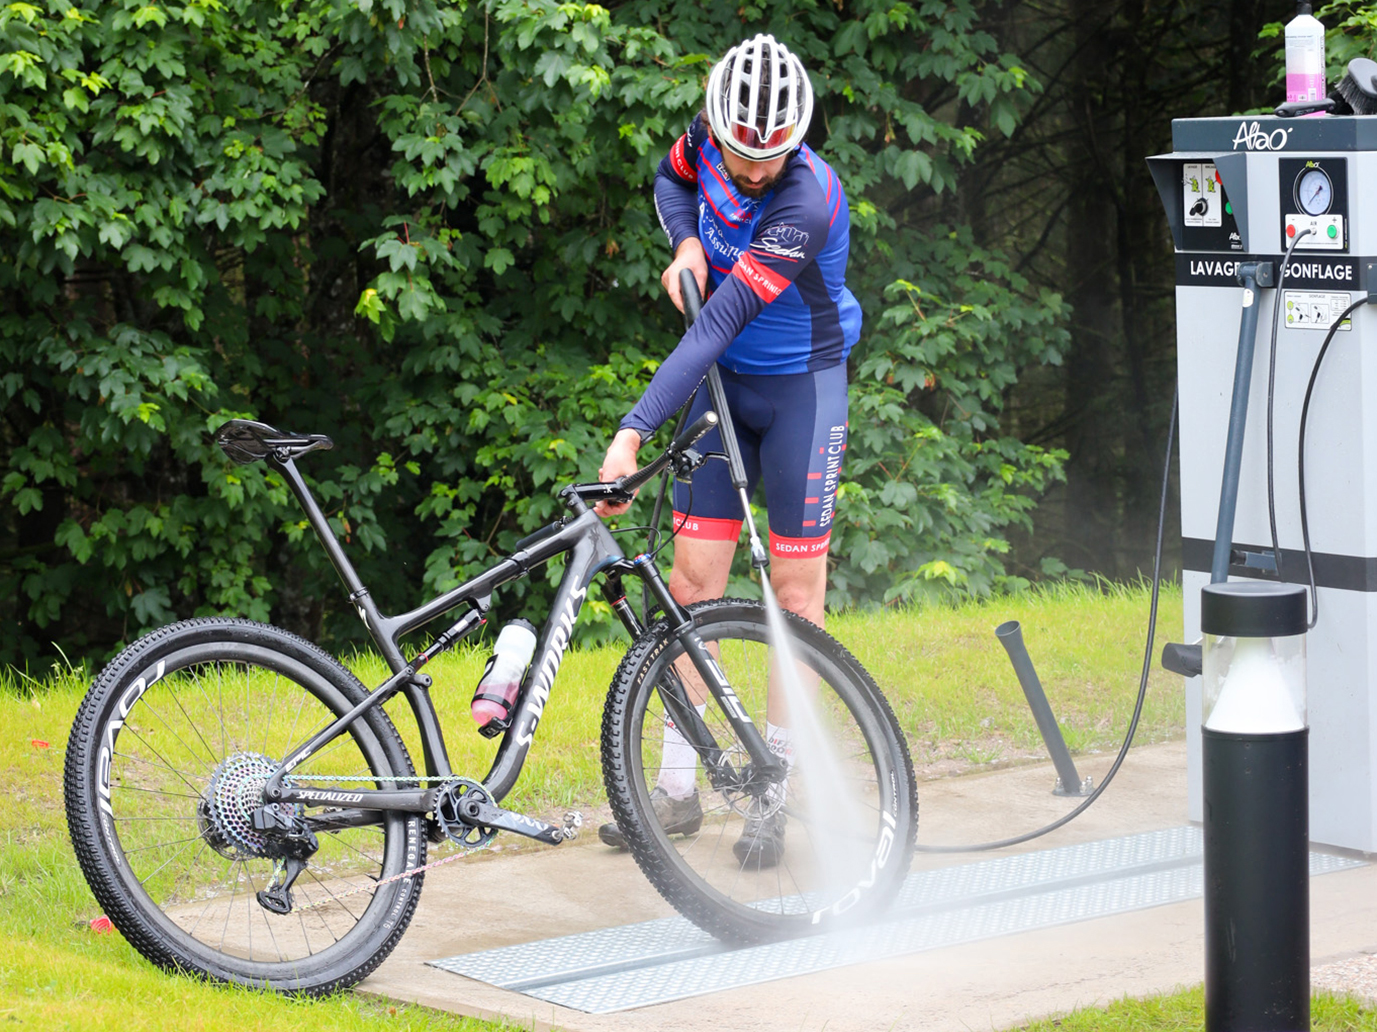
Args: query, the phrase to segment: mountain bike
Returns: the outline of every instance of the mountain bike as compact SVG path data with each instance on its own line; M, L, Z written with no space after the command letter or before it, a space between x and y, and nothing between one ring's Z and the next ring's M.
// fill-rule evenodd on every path
M731 943L752 943L825 929L882 906L899 887L913 853L917 818L913 771L904 737L886 700L859 662L821 629L791 616L792 665L805 673L816 721L837 756L827 776L846 783L857 806L843 808L768 748L763 735L770 682L780 674L761 605L729 598L683 607L674 602L651 554L627 556L589 505L601 499L624 501L662 470L687 479L706 460L692 445L717 422L710 411L639 472L613 483L571 483L558 492L568 513L522 540L489 569L409 612L386 616L359 578L296 464L303 455L332 446L326 435L292 435L254 421L232 420L216 431L216 442L237 463L267 461L299 501L392 675L370 690L334 656L299 636L266 624L231 618L193 618L152 631L118 654L95 679L75 719L63 772L66 810L75 852L96 899L125 938L154 964L219 980L309 996L344 989L370 974L396 946L414 913L427 869L427 845L451 841L465 851L483 848L502 830L556 846L576 836L581 819L571 812L556 824L500 805L519 777L588 592L595 581L633 639L606 695L600 755L610 805L635 860L663 897L698 926ZM484 623L494 591L560 556L566 565L490 769L481 779L453 772L424 666ZM672 720L697 757L703 816L696 827L660 826L651 798L662 763L666 722ZM731 848L748 822L770 817L787 821L783 857L773 866L737 859ZM419 730L421 773L383 704L404 697ZM447 614L453 622L409 659L402 651L402 637ZM645 622L627 601L623 580L635 576L658 608Z

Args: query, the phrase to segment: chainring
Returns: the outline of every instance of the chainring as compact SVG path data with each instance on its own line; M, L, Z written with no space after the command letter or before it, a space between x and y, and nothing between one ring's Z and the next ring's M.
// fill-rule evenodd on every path
M498 831L490 827L470 824L461 817L460 803L475 793L480 802L493 803L491 795L480 783L466 778L458 778L441 788L435 802L435 820L446 837L466 850L485 848L495 837Z

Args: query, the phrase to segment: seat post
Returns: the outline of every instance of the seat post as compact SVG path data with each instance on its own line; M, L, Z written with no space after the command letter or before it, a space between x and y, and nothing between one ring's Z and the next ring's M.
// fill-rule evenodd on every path
M363 605L367 608L370 628L378 626L379 614L367 591L310 491L292 459L269 455L266 460L269 466L281 472L296 497L341 579L350 592L350 601L356 605Z

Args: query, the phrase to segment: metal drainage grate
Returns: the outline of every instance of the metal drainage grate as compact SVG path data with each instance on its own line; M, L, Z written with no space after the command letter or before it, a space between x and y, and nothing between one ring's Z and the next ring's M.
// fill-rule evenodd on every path
M430 961L430 965L578 1011L608 1013L839 967L1193 899L1203 894L1202 837L1199 828L1187 826L909 874L886 921L868 928L732 950L680 917L669 918ZM1365 865L1363 861L1312 852L1311 876Z

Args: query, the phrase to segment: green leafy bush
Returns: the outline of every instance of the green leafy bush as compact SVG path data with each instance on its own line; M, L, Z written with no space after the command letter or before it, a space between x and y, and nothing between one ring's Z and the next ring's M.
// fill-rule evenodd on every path
M289 5L243 0L51 0L0 5L0 391L0 660L21 663L61 649L96 656L172 617L232 611L340 642L362 633L285 487L261 466L233 467L209 444L209 432L236 415L335 438L336 451L304 462L323 506L385 610L403 609L471 574L558 513L556 484L594 475L610 432L676 338L680 324L657 283L668 257L649 189L657 162L700 104L702 78L724 46L756 30L774 31L805 58L819 95L813 140L847 183L855 226L851 279L868 321L855 357L851 448L833 552L838 603L1005 588L1002 528L1021 520L1062 459L999 434L1001 398L1026 364L1059 360L1065 311L961 233L931 224L931 199L952 186L985 132L1012 133L1035 85L981 28L974 3L676 4L636 0L609 8L531 0L309 0ZM500 606L533 612L549 597L548 577L510 589Z

